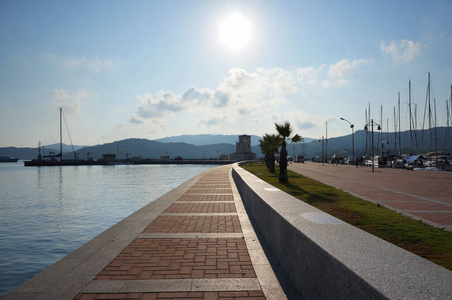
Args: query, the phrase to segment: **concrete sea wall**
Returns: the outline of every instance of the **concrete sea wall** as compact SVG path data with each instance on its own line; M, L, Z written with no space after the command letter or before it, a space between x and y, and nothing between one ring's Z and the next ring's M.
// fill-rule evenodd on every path
M286 272L304 299L452 299L452 272L350 225L299 200L266 183L235 164L232 171L233 177L244 203Z

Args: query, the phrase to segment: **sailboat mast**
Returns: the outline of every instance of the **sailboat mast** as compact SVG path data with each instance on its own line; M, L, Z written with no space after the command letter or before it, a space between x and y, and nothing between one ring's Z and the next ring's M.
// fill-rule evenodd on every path
M443 147L443 152L446 153L447 145L448 142L449 144L449 155L450 153L450 142L449 125L450 118L449 109L448 100L446 100L446 126L445 137L445 141Z
M401 122L400 118L401 114L400 109L400 91L398 94L398 143L399 149L398 154L400 157L401 153Z
M396 109L394 105L393 112L393 119L394 135L394 154L397 153L397 128L396 121L397 123L396 116Z
M429 124L428 137L429 141L428 142L428 149L430 153L431 151L431 132L432 122L431 117L432 113L431 108L430 91L430 71L428 74L428 116Z
M415 138L416 146L419 156L421 153L421 147L418 142L417 133L417 104L415 104L414 121L414 126L413 124Z
M435 151L437 156L438 150L438 145L437 140L438 142L437 135L437 122L436 105L436 98L434 98L434 124L435 140Z
M370 103L369 101L368 115L368 119L370 122L371 110ZM370 150L370 153L372 153L373 149L373 143ZM369 142L370 140L370 132L368 132L369 138Z
M451 88L450 95L450 105L449 103L450 115L449 115L451 122L452 120L452 85L449 87ZM449 154L451 154L451 143L450 130L449 133Z
M62 161L62 107L60 107L60 161Z
M368 146L368 131L366 131L366 135L365 150L365 156L367 156ZM368 120L367 115L368 117L367 110L368 109L365 109L365 124L368 124Z
M383 109L381 104L380 117L380 132L377 145L379 146L383 141L382 133L383 123L383 118L382 113L383 115ZM383 153L380 154L383 155Z
M411 80L409 80L409 144L410 154L412 154L413 153L412 148L412 119L411 102Z

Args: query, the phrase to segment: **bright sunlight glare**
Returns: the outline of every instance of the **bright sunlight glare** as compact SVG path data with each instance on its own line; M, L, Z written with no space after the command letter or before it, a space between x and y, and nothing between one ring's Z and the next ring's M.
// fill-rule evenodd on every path
M222 23L220 25L220 39L221 43L233 50L237 50L241 49L246 46L251 38L251 29L250 22L243 17L241 13L235 12Z

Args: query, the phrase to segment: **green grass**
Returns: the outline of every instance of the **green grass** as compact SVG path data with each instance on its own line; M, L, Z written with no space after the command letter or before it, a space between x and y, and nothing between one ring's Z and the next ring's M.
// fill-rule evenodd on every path
M270 173L263 163L258 162L241 166L246 170L254 174L266 182L301 200L346 222L363 230L446 268L452 271L452 233L429 225L389 209L361 199L337 189L291 171L288 171L289 183L281 184L278 180L278 167L275 173Z

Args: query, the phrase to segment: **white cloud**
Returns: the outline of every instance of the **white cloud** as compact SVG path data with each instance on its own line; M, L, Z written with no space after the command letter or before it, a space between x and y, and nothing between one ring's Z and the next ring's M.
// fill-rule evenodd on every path
M314 86L319 83L319 76L320 78L325 67L325 65L320 65L322 66L316 67L318 68L312 67L299 68L294 71L297 83L303 86Z
M371 60L360 59L352 61L345 59L327 68L325 66L300 68L289 70L278 68L268 69L260 68L253 72L249 72L245 70L236 68L230 69L227 77L215 89L191 87L179 95L166 91L160 91L154 96L148 93L138 96L141 103L134 114L129 119L131 123L156 127L166 123L170 118L180 114L195 116L200 120L197 126L206 126L213 127L222 124L242 121L244 117L255 120L251 123L258 122L260 112L266 112L271 113L282 108L286 109L291 106L290 98L305 99L309 96L309 90L321 88L330 88L347 84L349 80L344 77L355 71L361 66L369 64Z
M138 108L135 115L134 114L131 118L132 123L142 123L146 119L155 119L164 118L168 115L182 110L182 104L181 100L182 98L170 92L159 91L156 98L154 98L148 93L138 97L138 98L142 104Z
M95 58L89 59L85 57L68 59L62 62L63 66L64 66L69 69L74 70L81 69L88 70L94 72L100 72L105 70L109 70L114 68L117 66L110 60L101 60L97 55Z
M309 114L307 112L300 110L296 110L298 111L294 111L283 113L276 113L272 114L271 118L274 123L281 123L287 120L291 120L291 127L294 129L293 134L300 133L304 133L308 130L319 128L325 128L325 123L331 121L335 119L334 117L330 115L324 116Z
M55 89L52 93L53 98L58 106L64 108L66 114L70 114L74 113L79 114L80 112L80 102L89 96L94 96L98 94L85 90L81 90L74 93L63 89Z
M420 55L422 51L427 45L423 44L420 42L413 42L415 41L405 39L399 42L394 40L387 44L383 42L380 45L380 49L386 54L390 54L395 61L401 61L410 62L416 57Z
M362 59L356 60L351 61L347 59L342 59L342 60L335 64L330 66L329 71L328 73L330 77L343 77L351 71L357 68L357 67L371 63L371 60Z
M337 78L339 79L330 80L332 79L327 79L322 81L322 87L325 88L331 88L335 87L342 86L348 83L348 80L343 78Z
M207 126L207 127L224 123L226 118L224 116L222 117L213 117L209 119L205 120L203 120L197 125L200 126Z
M328 78L321 81L321 86L326 89L345 85L350 81L344 77L354 71L360 67L360 66L364 66L372 63L372 59L360 59L351 61L347 59L343 59L335 64L331 65L328 71Z

